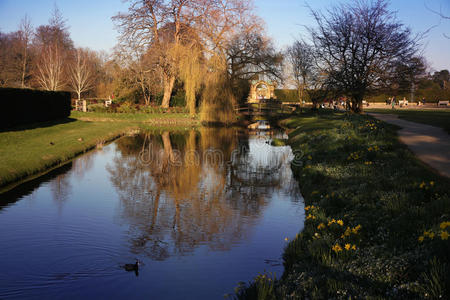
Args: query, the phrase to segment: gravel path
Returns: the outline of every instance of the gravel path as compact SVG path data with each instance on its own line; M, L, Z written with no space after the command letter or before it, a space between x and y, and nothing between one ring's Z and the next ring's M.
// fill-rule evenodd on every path
M417 123L399 119L397 115L369 113L372 116L378 119L403 128L398 131L400 141L404 143L415 153L418 158L436 170L442 175L445 176L450 177L450 135L440 128L424 124Z

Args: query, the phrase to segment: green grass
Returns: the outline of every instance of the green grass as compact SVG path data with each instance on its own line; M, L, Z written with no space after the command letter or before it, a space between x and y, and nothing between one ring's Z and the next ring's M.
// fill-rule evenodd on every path
M310 113L287 119L282 123L290 130L289 143L297 155L292 165L292 169L300 185L305 201L305 228L287 246L283 255L285 271L281 279L274 282L259 276L250 285L239 289L235 297L239 299L265 299L337 299L364 298L373 299L448 298L450 294L450 282L448 274L450 267L450 238L445 240L445 232L450 233L450 226L442 229L450 219L450 209L449 180L439 176L420 163L404 145L399 143L394 127L373 119L368 116L350 115L326 112L319 115Z
M105 121L111 121L118 122L116 121L132 122L166 124L189 124L198 123L198 117L192 118L188 114L184 113L118 113L111 113L89 112L85 113L77 111L73 111L70 117L76 118L80 120L104 122Z
M69 119L56 122L41 123L0 132L0 191L9 189L22 180L41 173L66 162L78 155L87 151L98 145L114 139L128 131L141 128L145 130L154 129L176 129L194 125L198 125L198 121L190 119L186 114L118 114L86 113L74 112Z
M435 110L415 110L411 109L405 110L393 109L371 109L367 108L366 112L382 113L387 114L395 114L399 116L399 118L406 120L430 125L442 128L448 133L450 134L450 110L437 109Z

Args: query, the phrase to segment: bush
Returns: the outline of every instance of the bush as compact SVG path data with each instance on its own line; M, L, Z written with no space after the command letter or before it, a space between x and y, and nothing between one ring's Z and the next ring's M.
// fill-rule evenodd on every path
M275 89L274 91L277 98L277 100L281 101L290 102L298 102L299 96L298 98L298 93L296 89Z
M71 105L71 98L69 92L60 91L56 92L52 91L45 91L28 89L6 88L0 88L0 103L2 107L0 111L0 128L5 128L29 123L49 121L59 119L66 118L70 115Z
M172 95L171 99L170 100L170 106L173 107L184 107L186 106L185 93L183 90L179 89L176 93L177 94Z
M121 106L117 107L117 112L120 113L136 113L137 111L137 109L135 105L129 103L129 102L125 102L121 104L119 105Z
M90 112L102 112L100 113L106 112L110 112L110 109L103 104L101 103L97 103L99 104L92 104L88 105L87 110Z

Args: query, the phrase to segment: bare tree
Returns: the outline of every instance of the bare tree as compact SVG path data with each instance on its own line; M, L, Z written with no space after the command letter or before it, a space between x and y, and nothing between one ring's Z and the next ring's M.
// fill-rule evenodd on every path
M67 27L59 9L57 9L56 4L48 25L39 26L36 30L35 41L36 46L41 54L37 61L35 68L36 68L36 79L40 87L47 90L60 90L65 86L66 82L65 74L66 70L66 65L64 62L68 60L69 54L73 49L73 43L70 37Z
M286 52L286 57L290 68L290 72L297 89L300 103L304 98L304 92L306 88L309 84L309 78L312 76L314 64L313 49L311 46L302 41L295 41L293 45L288 48Z
M177 46L182 39L183 32L182 27L190 24L190 13L184 12L194 8L191 4L195 1L189 0L164 1L162 0L132 0L127 13L120 13L112 18L117 23L121 36L121 43L133 41L135 47L149 49L159 54L159 60L158 64L162 72L164 90L164 94L161 106L166 108L169 107L170 99L176 77L176 57L171 56L171 48Z
M383 0L356 0L349 3L330 9L326 15L320 12L311 10L313 16L317 24L317 28L309 28L311 39L315 47L315 52L324 71L328 76L330 81L337 90L349 97L352 111L359 113L362 109L362 101L368 89L376 86L381 83L386 74L390 72L400 61L408 61L416 54L418 46L417 38L412 37L410 29L404 27L396 18L394 13L389 11L387 2Z
M15 46L16 42L16 35L13 33L9 33L7 34L0 32L0 86L6 87L7 86L14 86L14 84L18 78L16 67L15 58L16 51Z
M217 55L225 59L225 51L228 42L234 34L240 30L245 20L244 16L253 1L233 0L175 0L171 1L157 0L146 0L142 1L132 0L127 13L121 13L112 18L117 25L121 34L121 43L127 43L133 41L136 47L143 48L151 52L158 57L158 65L161 71L164 94L161 107L168 107L175 80L180 77L180 62L185 66L193 67L197 64L186 63L185 56L179 49L199 42L202 56L210 58ZM195 56L195 61L199 57Z
M247 80L256 76L257 75L262 75L276 79L281 79L281 72L282 54L275 50L270 40L260 31L240 32L233 36L226 49L226 56L229 76L232 82L238 79L245 79Z
M56 46L48 46L45 47L38 63L36 67L37 71L35 75L39 85L42 89L54 91L60 90L64 87L66 83L65 79L63 75L65 65L63 56L60 49Z
M450 15L445 14L442 10L442 7L440 7L439 11L436 10L429 7L425 4L425 7L430 11L438 16L442 20L450 20ZM450 35L444 33L443 36L448 39L450 39ZM433 28L439 26L437 25L434 26L429 29L429 30Z
M75 50L75 57L73 62L69 68L69 86L77 95L79 101L81 98L81 94L90 90L93 88L94 80L94 71L93 71L90 59L90 53L86 50L79 48Z
M403 61L398 63L393 70L393 75L386 77L386 87L395 92L393 93L397 96L398 93L411 93L410 101L414 101L414 97L417 86L419 82L426 74L426 63L423 57L413 57L407 61Z
M21 21L19 27L19 37L21 44L22 51L21 52L21 67L22 71L21 78L21 87L24 88L26 79L28 76L30 67L29 66L30 59L29 50L31 39L34 33L33 27L32 27L30 19L26 15Z

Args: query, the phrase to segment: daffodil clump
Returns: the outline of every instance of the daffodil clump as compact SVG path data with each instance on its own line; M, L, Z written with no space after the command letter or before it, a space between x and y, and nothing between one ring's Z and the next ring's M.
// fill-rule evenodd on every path
M317 212L318 209L319 208L312 205L311 206L307 206L304 208L306 212L311 212L306 215L306 220L315 220L316 218L317 217L313 214Z
M380 151L380 149L376 144L375 146L371 147L373 146L368 147L367 151L368 150L370 152L375 152Z
M350 227L347 227L345 231L341 236L342 239L344 239L351 236L352 234L354 235L358 235L359 233L360 228L361 230L361 225L358 225L352 228Z
M433 181L431 181L427 182L423 181L419 183L414 183L416 184L414 185L419 187L419 189L423 189L427 190L430 189L435 186L435 182Z
M405 146L400 144L394 127L374 120L366 115L359 115L322 112L303 113L288 120L290 129L288 144L295 150L307 151L307 155L315 159L307 161L309 167L292 165L293 174L299 179L299 185L306 202L304 227L298 237L288 242L283 255L285 273L276 286L278 290L271 299L344 299L357 298L416 299L430 298L447 299L450 292L446 285L450 263L450 219L450 200L449 181L424 167Z
M355 244L346 243L343 248L337 242L332 248L333 251L337 254L345 249L345 251L349 251L351 250L355 251L357 248Z
M450 221L443 221L439 226L440 230L435 232L432 230L427 230L423 232L423 234L418 237L419 244L425 241L426 239L430 240L434 240L435 237L439 238L443 241L447 241L449 237L449 232L445 229L450 226Z
M350 153L350 154L347 158L347 160L359 160L357 159L361 158L361 154L357 152L352 152L354 153Z

